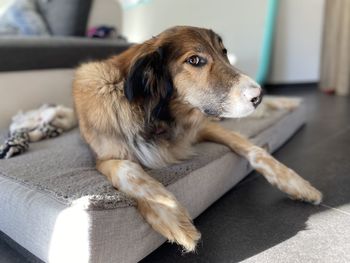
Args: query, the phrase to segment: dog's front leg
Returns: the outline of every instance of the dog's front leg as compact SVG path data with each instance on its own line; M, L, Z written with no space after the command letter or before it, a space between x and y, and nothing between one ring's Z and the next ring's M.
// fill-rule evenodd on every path
M237 133L227 130L218 124L213 122L207 121L203 128L199 133L198 141L211 141L226 145L235 152L248 159L253 168L262 174L266 178L269 183L278 187L282 191L288 194L291 198L318 204L322 201L322 196L321 192L314 188L310 183L299 176L296 172L279 162L263 149L253 144L247 139Z
M136 200L138 209L146 221L158 232L165 236L169 241L178 243L184 247L186 251L194 251L198 240L200 239L200 234L194 226L188 213L185 208L180 205L172 193L171 193L160 183L146 173L139 164L126 160L121 160L111 159L109 160L101 160L97 161L97 169L111 181L114 187L130 196Z

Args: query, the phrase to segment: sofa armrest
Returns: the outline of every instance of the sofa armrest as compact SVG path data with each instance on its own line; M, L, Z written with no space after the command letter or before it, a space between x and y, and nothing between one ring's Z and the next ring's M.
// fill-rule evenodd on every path
M85 61L99 59L103 59L113 54L117 54L128 48L132 44L119 40L106 40L75 37L5 37L0 39L0 56L1 60L0 67L0 72L9 71L18 71L44 69L71 68L76 66Z

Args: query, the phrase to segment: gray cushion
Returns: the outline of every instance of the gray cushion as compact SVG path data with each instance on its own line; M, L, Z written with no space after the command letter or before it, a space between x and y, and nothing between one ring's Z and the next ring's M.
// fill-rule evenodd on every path
M40 13L38 12L37 7L36 0L15 0L10 3L5 9L0 12L0 35L27 35L31 36L36 35L49 35L48 28Z
M41 13L47 24L52 35L65 36L84 36L86 31L86 27L92 0L39 0L38 2Z
M94 169L93 159L89 150L74 130L60 137L33 144L29 152L9 160L0 160L0 230L44 261L57 262L133 262L141 259L164 242L164 238L152 230L143 220L133 205L133 201L111 187L108 181ZM230 151L224 146L211 143L204 143L197 146L198 156L181 164L158 170L151 170L151 174L168 187L195 218L198 215L251 171L246 161ZM223 125L247 135L259 145L266 145L272 152L291 136L304 122L303 106L292 112L274 111L267 117L259 119L252 118L224 121Z

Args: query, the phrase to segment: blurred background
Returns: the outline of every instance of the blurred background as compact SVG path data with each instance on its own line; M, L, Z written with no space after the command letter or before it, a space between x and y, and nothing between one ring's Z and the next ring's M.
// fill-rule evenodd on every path
M155 0L146 4L125 11L122 27L125 35L132 41L142 41L152 35L176 24L193 25L210 28L222 35L226 48L237 56L237 66L251 76L257 76L261 62L264 34L267 30L266 25L269 0L239 0L229 1L225 0L209 1L194 0L190 1L184 0L173 1L169 0ZM319 80L319 74L320 56L323 16L324 0L282 0L279 4L276 20L275 36L272 43L273 47L271 66L267 82L276 83L301 82L314 82Z
M325 0L279 0L275 1L263 0L218 0L214 1L192 0L145 0L93 0L82 1L36 0L0 0L0 32L2 36L19 34L24 35L65 35L69 34L82 36L82 32L72 30L54 30L60 27L58 23L70 23L83 27L84 23L68 16L80 15L80 20L85 20L87 30L95 27L104 26L112 28L130 42L140 42L145 40L169 27L176 25L191 25L211 28L221 34L228 50L237 57L237 66L250 75L257 78L266 83L292 83L319 82L320 78L321 52L325 18ZM270 33L267 31L272 31L270 43L264 45L264 37ZM23 25L26 21L35 27L30 31ZM269 54L269 61L262 61L264 51ZM265 76L261 76L262 67L267 67ZM276 12L271 14L271 5L276 5ZM267 23L269 19L274 21L273 25Z
M221 35L234 64L265 87L270 88L292 85L301 86L310 84L328 94L349 95L350 63L350 0L218 0L214 1L190 0L0 0L0 76L2 87L11 86L8 103L0 108L4 116L0 122L0 126L6 123L15 110L31 108L35 105L48 100L45 93L55 94L55 102L71 105L70 93L67 93L75 67L85 61L105 58L113 54L118 54L134 43L142 42L170 27L177 25L188 25L211 28ZM27 94L33 98L29 101L24 99L18 99L18 94ZM23 82L32 89L30 94L23 87ZM36 96L30 95L34 92Z

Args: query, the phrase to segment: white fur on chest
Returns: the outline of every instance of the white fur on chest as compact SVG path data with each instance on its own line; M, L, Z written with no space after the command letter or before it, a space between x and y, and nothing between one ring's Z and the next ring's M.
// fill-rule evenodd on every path
M161 168L167 166L171 164L178 163L182 160L187 159L193 155L194 151L193 152L192 141L190 136L181 135L174 140L165 141L167 140L152 141L147 141L141 137L137 137L133 142L132 147L134 154L141 164L149 168Z

